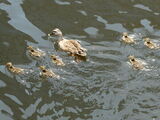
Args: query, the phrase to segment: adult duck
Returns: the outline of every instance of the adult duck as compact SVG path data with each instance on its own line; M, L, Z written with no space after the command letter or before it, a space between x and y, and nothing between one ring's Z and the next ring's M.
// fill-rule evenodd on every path
M78 55L81 56L87 56L86 50L87 52L87 50L81 46L81 44L76 40L68 39L64 38L62 33L60 29L56 28L54 29L53 29L51 33L47 35L49 36L53 36L54 41L55 40L54 42L57 42L54 44L57 44L59 50L69 53L69 55L74 56Z

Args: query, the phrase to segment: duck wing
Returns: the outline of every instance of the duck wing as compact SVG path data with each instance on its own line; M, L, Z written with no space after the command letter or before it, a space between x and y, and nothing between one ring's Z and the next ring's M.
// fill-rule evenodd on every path
M79 42L75 40L68 40L77 48L78 52L77 55L84 56L88 55L86 53L87 50L81 46Z
M66 52L69 52L74 54L78 54L78 50L79 51L75 45L69 40L62 40L64 41L60 41L59 44L60 49L61 49Z
M75 40L65 40L67 39L60 41L59 44L60 49L64 50L63 51L72 53L74 55L86 56L86 51L85 53L86 49L82 48L80 44Z
M80 42L79 42L76 40L69 40L75 47L83 51L88 51L86 49L81 46Z

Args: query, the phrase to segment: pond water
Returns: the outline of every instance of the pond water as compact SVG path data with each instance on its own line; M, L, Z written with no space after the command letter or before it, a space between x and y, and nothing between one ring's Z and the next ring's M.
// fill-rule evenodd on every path
M159 42L160 40L160 24L159 20L160 16L160 0L149 0L0 0L0 75L0 116L2 120L160 120L160 69L160 50L151 50L143 45L142 37L149 37ZM84 47L88 49L88 60L77 64L73 60L73 58L55 50L47 35L53 28L60 28L66 37L79 40ZM66 67L58 67L51 63L48 57L40 61L32 59L27 55L27 45L31 45L44 51L48 54L55 54L61 57L66 64ZM44 65L51 69L60 76L60 79L39 79L39 65ZM143 70L134 70L128 63L128 55L134 55L147 63L147 69ZM8 61L17 66L31 71L24 75L14 75L6 70L5 65ZM122 32L127 32L136 37L137 44L131 45L124 44L120 39Z

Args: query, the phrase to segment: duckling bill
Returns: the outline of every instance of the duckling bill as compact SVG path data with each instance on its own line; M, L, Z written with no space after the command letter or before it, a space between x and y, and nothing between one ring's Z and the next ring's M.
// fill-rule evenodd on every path
M28 46L27 48L30 56L38 58L45 56L45 53L44 52L34 48L33 46Z
M14 65L10 62L6 63L6 68L11 72L15 74L24 74L24 69L13 66Z
M80 56L87 56L87 52L86 52L87 50L81 46L81 45L78 41L70 39L68 39L64 38L62 33L60 29L56 28L54 29L53 29L52 33L49 34L49 36L53 36L54 38L54 39L53 43L54 41L60 51L66 52L73 56L79 55Z
M135 40L129 36L127 32L124 32L122 35L122 41L129 44L134 43L135 43Z
M130 63L134 69L140 70L144 68L144 66L141 61L136 58L135 57L130 55L128 58Z
M160 48L160 46L159 46L155 43L150 40L150 38L145 38L143 39L144 41L144 45L151 49L156 49Z
M48 78L46 77L55 78L59 78L59 76L55 74L52 70L46 69L46 67L44 66L40 66L39 69L41 70L40 75L42 77Z

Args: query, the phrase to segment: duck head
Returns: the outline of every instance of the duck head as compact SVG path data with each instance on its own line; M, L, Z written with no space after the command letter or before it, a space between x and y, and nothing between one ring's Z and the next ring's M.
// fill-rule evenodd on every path
M60 29L56 28L54 29L53 29L51 33L47 35L50 36L54 36L52 37L59 39L57 38L62 39L63 35Z

